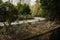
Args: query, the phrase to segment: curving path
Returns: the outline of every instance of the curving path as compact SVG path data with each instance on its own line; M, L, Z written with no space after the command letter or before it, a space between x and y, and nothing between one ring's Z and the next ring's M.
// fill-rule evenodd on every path
M34 22L43 21L47 18L38 17L34 17L34 19L28 20L24 20L17 22L12 22L11 25L22 24L23 23ZM4 26L3 22L0 22L0 26ZM7 23L7 25L8 25L8 24Z

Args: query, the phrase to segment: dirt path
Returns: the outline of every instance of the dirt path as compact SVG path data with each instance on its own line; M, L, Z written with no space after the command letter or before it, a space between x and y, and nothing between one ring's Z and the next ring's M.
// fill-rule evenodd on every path
M12 24L10 25L22 24L23 23L34 22L41 21L45 20L45 18L39 17L34 17L34 19L28 20L24 20L17 22L10 23ZM1 22L0 21L0 26L4 26L5 25Z

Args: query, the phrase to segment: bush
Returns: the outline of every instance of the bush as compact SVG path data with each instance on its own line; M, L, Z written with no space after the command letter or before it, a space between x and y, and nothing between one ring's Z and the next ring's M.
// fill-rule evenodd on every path
M19 4L17 6L18 12L19 14L24 15L30 14L31 16L31 14L30 10L29 5L23 4L25 5Z
M2 3L0 6L0 21L3 22L8 22L9 26L10 25L12 21L13 23L17 18L18 13L16 12L18 12L14 5L8 2L4 2L6 3Z

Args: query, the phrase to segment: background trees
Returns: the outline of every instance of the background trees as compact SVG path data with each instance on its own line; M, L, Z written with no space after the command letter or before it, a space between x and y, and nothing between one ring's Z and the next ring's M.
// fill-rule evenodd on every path
M7 22L10 26L12 21L13 22L17 20L15 19L19 19L17 18L22 15L31 15L31 14L30 10L29 5L23 4L19 4L16 6L15 6L9 2L5 2L5 3L0 4L0 22ZM18 16L18 15L19 15L20 16Z
M0 0L0 5L2 2L2 0Z
M12 3L6 2L4 4L3 2L0 6L0 21L3 22L8 22L9 26L10 25L12 21L13 23L17 18L18 13L16 12L18 12L14 5L10 4Z
M60 13L60 4L59 6L60 2L59 1L53 0L37 0L37 4L39 5L39 10L37 14L41 14L38 16L45 17L50 20L53 21L59 21L60 19L60 15L59 17Z
M56 1L54 0L40 0L41 5L43 12L47 15L45 15L49 20L53 20L57 19L56 16ZM58 16L58 15L57 14L57 16Z
M38 0L36 1L38 3L35 5L35 8L34 8L35 11L33 12L36 13L37 16L43 16L43 17L47 17L49 20L60 20L60 16L59 15L60 15L60 5L59 5L60 4L59 1L56 1L56 0ZM19 16L21 14L21 15L27 15L28 14L31 15L31 11L29 5L24 4L23 5L21 3L17 5L17 10L14 5L11 5L11 3L6 3L3 5L3 3L1 4L0 5L2 5L2 6L0 6L0 9L1 11L0 12L2 12L2 13L11 13L7 15L13 14L12 13L17 13L18 14L19 13ZM0 0L0 3L3 2ZM8 10L7 12L6 10ZM38 10L37 12L36 10ZM16 12L14 12L15 10ZM6 19L4 21L6 21ZM7 6L7 5L9 5ZM2 6L4 6L2 7ZM21 0L20 0L21 1ZM23 1L22 1L23 2ZM6 5L6 6L5 6ZM36 8L36 9L35 8ZM13 11L13 12L12 12ZM38 15L37 15L38 14Z
M19 16L18 18L19 20L28 19L32 18L31 15L32 14L30 9L29 5L25 4L22 4L18 3L17 6L17 8Z
M17 6L18 12L19 14L24 15L31 14L30 11L29 5L23 4L25 5L19 4Z

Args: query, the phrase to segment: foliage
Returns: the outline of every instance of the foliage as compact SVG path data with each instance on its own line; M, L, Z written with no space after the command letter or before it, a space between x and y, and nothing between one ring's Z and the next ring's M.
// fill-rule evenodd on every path
M12 4L8 2L7 2L0 4L0 22L7 22L10 26L12 21L13 22L17 19L20 14L20 16L23 15L31 15L31 14L30 10L29 5L23 4L25 5L19 4L18 3L17 7ZM19 14L19 15L18 16L18 14Z
M58 17L60 15L55 12L57 12L56 7L57 9L56 5L56 1L54 0L40 0L41 6L41 8L45 11L43 12L47 15L45 15L48 19L53 21L54 20L59 20L55 17Z
M2 0L0 0L0 5L2 2Z
M29 5L23 4L25 5L18 4L17 6L18 12L19 14L24 15L31 14L30 11Z
M39 14L38 13L39 5L37 4L35 4L32 11L33 11L33 15Z
M34 10L35 15L34 16L40 17L44 17L45 15L44 11L41 6L40 0L36 0L36 2Z
M18 12L14 5L10 4L12 3L4 2L6 3L2 3L0 6L0 21L3 22L8 22L8 24L11 24L11 22L15 21L17 18L18 13L16 12Z
M60 2L59 1L53 0L40 0L41 6L41 8L45 11L43 12L47 15L45 15L49 20L54 21L59 21L60 19L60 4L59 6Z

